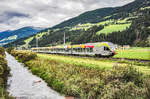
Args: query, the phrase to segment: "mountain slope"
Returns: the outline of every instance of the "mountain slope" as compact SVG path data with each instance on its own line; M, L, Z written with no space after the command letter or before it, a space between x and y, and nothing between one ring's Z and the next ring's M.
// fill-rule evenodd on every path
M101 8L103 9L99 9L91 11L86 12L82 14L77 17L71 19L63 22L53 27L54 28L61 28L65 27L72 26L79 24L90 23L94 23L105 20L101 18L103 18L104 17L111 14L115 11L116 8Z
M35 34L41 30L40 28L28 27L24 27L16 30L10 31L8 31L0 32L0 46L1 46L14 41L18 39L30 36L34 34Z
M69 26L69 27L72 26L79 24L91 23L95 23L107 20L113 18L118 18L116 19L123 17L123 16L116 15L108 18L104 18L107 16L112 15L116 13L121 14L129 13L135 11L143 6L144 8L145 4L142 2L146 2L148 0L136 0L136 2L133 2L121 7L109 8L96 9L96 10L86 12L76 17L69 20L63 22L53 27L54 28L61 28Z
M96 10L86 12L76 17L61 23L51 28L43 30L39 34L31 36L31 37L23 39L19 41L14 42L8 45L6 47L16 44L21 46L25 45L33 47L35 47L36 41L36 39L38 36L39 46L49 46L54 45L63 44L63 38L64 32L66 35L66 40L67 44L78 44L83 43L94 42L109 41L120 45L124 45L145 46L150 46L150 0L136 0L133 2L128 4L121 7L109 8L96 9Z

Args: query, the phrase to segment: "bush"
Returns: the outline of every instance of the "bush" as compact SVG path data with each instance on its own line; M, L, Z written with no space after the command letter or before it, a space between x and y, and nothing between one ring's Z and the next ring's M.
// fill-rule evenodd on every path
M2 47L0 47L0 55L4 56L5 54L5 49Z
M132 82L138 86L142 86L143 82L143 74L141 73L131 65L132 66L114 66L112 70L111 69L110 74L109 72L106 78L108 83L109 82L117 79L118 80L125 83L128 82Z
M7 52L10 53L11 53L12 50L13 52L14 48L12 47L8 48L7 47Z
M150 97L150 78L148 79L146 79L144 85L145 83L146 95L147 99Z
M17 58L19 60L23 62L30 61L28 60L35 59L37 57L36 53L30 52L24 52L12 50L11 53L11 54Z
M117 81L111 82L110 83L106 85L103 91L103 96L102 94L101 99L145 99L144 96L145 95L143 89L136 86L133 82L123 83L122 83L118 80L119 81L115 80Z
M4 66L0 65L0 75L2 75L4 71L3 67Z
M8 92L6 90L7 86L6 83L7 85L7 80L9 73L10 70L7 65L7 61L5 59L5 52L4 48L0 47L0 98L3 99L13 99L13 98L9 96Z

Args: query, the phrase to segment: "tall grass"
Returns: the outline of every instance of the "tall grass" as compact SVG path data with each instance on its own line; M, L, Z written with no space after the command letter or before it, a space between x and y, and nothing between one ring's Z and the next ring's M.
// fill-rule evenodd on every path
M7 86L7 80L9 73L10 69L8 68L7 63L5 59L5 49L1 47L0 48L0 99L11 99L13 98L9 96L7 90L6 92Z
M107 59L103 58L105 59L91 58L87 58L75 57L71 56L55 55L41 54L37 54L38 57L42 59L44 59L55 60L55 61L67 64L71 64L75 66L81 66L89 68L103 69L108 70L112 69L113 65L115 64L123 66L124 65L129 65L131 64L141 72L142 72L146 75L150 75L150 72L149 63L145 63L133 61L121 60L115 60Z
M61 93L66 95L67 96L72 96L77 97L83 99L147 99L147 93L150 91L145 88L143 73L141 73L132 66L126 66L124 65L122 66L115 64L112 69L108 70L105 69L89 68L86 66L80 66L75 64L71 64L68 62L59 61L55 60L52 58L44 58L37 56L39 57L35 57L30 60L24 62L29 68L35 74L39 76L47 82L49 86ZM27 55L22 52L18 52L12 51L12 54L21 60L22 58L23 60L22 55L18 55L21 54Z

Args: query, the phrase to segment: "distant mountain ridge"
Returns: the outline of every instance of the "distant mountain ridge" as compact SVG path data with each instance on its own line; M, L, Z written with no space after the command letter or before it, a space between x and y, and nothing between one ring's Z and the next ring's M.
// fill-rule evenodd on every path
M0 33L0 46L4 45L19 39L30 36L34 34L35 34L43 29L44 28L38 28L30 26L26 27L24 27L19 29L13 30L9 30L1 32Z
M26 46L35 47L36 45L36 38L38 35L39 39L39 46L50 46L63 44L63 38L64 32L66 35L66 43L69 44L77 44L95 42L107 41L112 42L119 45L143 46L150 46L150 0L135 0L135 1L120 7L116 7L102 8L90 11L88 11L78 16L65 21L55 26L41 31L37 34L30 37L25 38L16 41L5 46L7 47L11 46L14 44L21 46L21 47L25 45Z

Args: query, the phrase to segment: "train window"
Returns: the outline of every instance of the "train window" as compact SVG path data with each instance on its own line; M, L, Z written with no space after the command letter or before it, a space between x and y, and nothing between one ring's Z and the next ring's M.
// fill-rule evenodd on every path
M69 49L66 49L66 52L69 52Z
M78 47L77 52L80 52L80 48L79 49Z
M84 52L87 52L87 50L88 49L84 48Z
M90 52L93 52L93 48L90 48Z
M90 48L87 48L87 52L90 52Z
M82 52L82 48L80 48L80 52Z
M75 52L78 52L78 49L76 47Z
M90 52L90 48L87 48L87 52Z
M104 50L108 51L110 49L108 47L104 47Z
M84 50L85 49L81 48L81 52L84 52Z
M83 52L86 52L86 48L83 48Z

